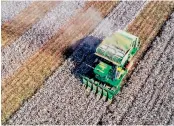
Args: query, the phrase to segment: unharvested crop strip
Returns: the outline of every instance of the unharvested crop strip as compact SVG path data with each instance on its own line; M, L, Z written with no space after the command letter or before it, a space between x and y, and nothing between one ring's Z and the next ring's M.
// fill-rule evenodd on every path
M58 29L74 14L77 12L78 8L82 8L85 4L85 1L81 2L76 2L78 1L74 2L62 2L59 4L49 12L41 19L37 22L28 30L18 39L17 40L6 47L4 48L2 48L2 64L1 62L2 70L2 78L7 78L8 76L13 74L23 63L23 62L38 50L39 50L39 48L43 46L47 40L51 39L51 38ZM6 7L1 8L5 10L6 10ZM22 6L24 4L23 2Z
M55 7L56 3L58 3L59 2L55 2L51 1L53 2L34 2L25 9L10 21L9 22L5 22L2 26L2 46L5 46L16 40L18 38L34 24L40 19L49 11L54 7Z
M10 20L18 14L23 10L29 6L32 2L33 1L22 1L18 2L14 1L2 1L1 4L2 2L1 10L2 14L1 12L1 17L2 21L1 19L1 24L5 23L5 22Z
M22 103L22 102L33 94L35 90L39 88L43 83L46 78L64 61L64 57L63 54L66 49L72 45L77 41L81 39L90 33L98 24L111 10L114 7L119 3L117 2L99 2L101 5L100 7L97 2L88 2L84 9L80 10L78 14L76 15L59 31L57 33L53 38L44 45L42 49L41 49L27 61L15 72L13 76L10 77L3 81L2 94L2 122L5 122L10 116L13 112L15 112ZM28 79L24 79L25 77L30 78ZM13 88L12 90L8 92L11 88Z
M147 49L157 34L169 15L170 15L174 8L174 2L155 2L157 6L154 6L153 10L150 13L146 10L151 6L152 2L149 2L146 6L135 19L132 23L131 22L127 28L127 30L128 32L137 36L140 38L140 44L141 42L140 49L134 58L133 58L135 65L134 67L136 66L138 61L143 55L143 54ZM122 121L125 116L125 115L129 109L129 108L134 101L140 90L143 85L137 87L136 88L130 89L130 86L129 88L130 92L128 92L124 97L124 93L119 95L123 95L123 97L120 97L121 98L125 97L126 95L131 94L131 96L126 98L131 98L131 99L127 101L125 100L121 100L120 103L114 103L114 107L115 106L117 105L118 107L117 111L115 111L112 117L113 119L115 116L115 120L114 121L121 124ZM144 21L137 26L137 28L134 27L141 18L144 18ZM127 77L130 77L131 73L132 73L134 68L133 68L132 68L129 73ZM144 26L137 32L136 32L140 26ZM141 30L145 28L146 27L147 29L142 32ZM143 15L146 14L146 16L145 18ZM119 116L119 114L121 110L121 114ZM119 99L119 96L118 98L118 99L116 98L118 101ZM133 91L131 90L135 90L136 91ZM110 112L108 115L108 117L110 113L111 114ZM130 93L132 91L132 92L134 93ZM122 102L123 104L123 105L121 104ZM125 105L124 106L124 107L121 106ZM121 109L124 108L124 110ZM149 13L147 14L145 13ZM133 86L135 86L134 84Z
M127 28L127 30L128 32L137 36L140 38L140 49L136 55L133 59L134 62L136 66L136 64L150 44L151 42L155 37L165 21L166 21L168 17L171 13L174 8L174 2L157 2L151 1L153 2L149 2L146 6L135 19ZM137 21L138 23L140 19L141 21L143 17L143 21L137 25ZM132 73L133 67L131 71L130 71L128 76ZM152 4L155 5L157 6L152 6ZM148 11L151 10L150 12ZM151 9L152 8L154 9Z
M158 59L155 65L155 70L151 71L152 72L151 77L150 75L148 79L144 85L147 85L142 87L137 96L135 101L131 107L130 108L123 120L124 124L125 122L125 120L131 122L130 120L134 120L134 118L139 117L139 113L143 113L143 119L141 116L138 121L137 119L136 122L136 123L140 123L141 121L141 124L147 124L147 119L148 121L148 124L151 124L155 122L156 121L164 121L163 119L159 119L156 115L155 117L152 116L150 116L154 118L149 121L147 116L152 115L153 112L155 109L155 111L160 108L160 106L165 104L165 102L161 104L158 104L157 101L159 101L163 99L165 97L158 97L161 95L166 95L166 93L170 93L166 90L171 89L168 87L167 89L166 86L167 85L171 82L172 78L168 78L172 72L172 58L174 55L170 55L172 54L172 45L174 44L171 38L168 42L167 40L167 44L164 50L159 50L164 53L159 53L159 57L156 59ZM149 58L155 60L157 60L152 57L155 55L151 55L153 56ZM140 109L136 109L136 112L135 109L135 105L137 108L142 108ZM169 100L167 103L170 104ZM165 91L161 91L161 90L165 90ZM133 112L130 110L134 110ZM169 110L166 111L166 112L167 113ZM162 123L160 124L164 124L166 123ZM152 62L147 61L150 63ZM138 104L139 107L137 107Z
M105 108L98 102L93 97L86 98L84 92L81 88L80 83L77 78L75 78L73 73L69 72L74 69L79 73L83 72L88 68L81 64L83 58L86 64L91 64L91 58L94 59L91 56L86 59L84 59L87 56L92 53L88 46L83 44L76 49L73 53L72 57L68 58L65 62L63 66L56 70L54 74L50 76L48 80L44 82L44 86L30 99L26 102L24 104L12 117L8 122L8 124L40 124L44 121L48 121L48 124L70 124L68 125L75 124L95 124L96 122L104 112ZM103 27L108 23L104 21L113 21L118 25L114 25L114 30L120 27L122 28L133 18L138 10L144 5L143 2L121 2L118 7L114 8L114 10L109 14L105 20L102 20L102 23L97 27L93 33L88 36L100 37L101 31L107 27ZM45 116L41 113L43 109L49 109L51 113L49 111L50 116ZM82 43L90 42L91 43L95 42L95 40L86 38ZM103 35L107 36L110 31L110 27L107 28L108 32ZM74 61L78 61L79 65L73 62ZM130 11L131 8L135 8L134 10ZM121 21L122 17L124 18L123 22ZM47 106L53 106L51 109ZM66 117L64 117L64 113L66 113ZM93 113L91 117L90 112ZM43 104L37 104L41 102ZM93 104L91 103L95 103L95 107ZM33 109L37 107L37 110ZM70 61L70 59L74 60ZM43 94L47 94L46 96ZM71 104L68 103L71 102ZM66 107L66 109L63 108Z

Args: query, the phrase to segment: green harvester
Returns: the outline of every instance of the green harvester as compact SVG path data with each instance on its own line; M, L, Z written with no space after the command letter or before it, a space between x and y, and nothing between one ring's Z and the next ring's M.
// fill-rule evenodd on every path
M92 91L93 92L101 97L101 96L106 97L106 100L112 101L113 97L120 92L120 91L124 77L126 76L128 72L131 68L133 64L132 57L136 54L139 49L140 41L139 43L139 38L133 35L121 30L119 30L110 36L105 38L99 45L96 49L95 56L96 54L97 58L94 63L94 67L90 67L93 68L93 69L90 76L86 75L82 75L82 82L85 86L88 92Z

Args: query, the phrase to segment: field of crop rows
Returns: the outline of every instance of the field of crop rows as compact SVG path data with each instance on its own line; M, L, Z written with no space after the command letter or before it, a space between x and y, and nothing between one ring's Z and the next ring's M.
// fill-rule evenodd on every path
M2 1L1 29L2 33L1 50L1 69L2 77L1 96L1 120L3 124L70 124L122 124L126 125L131 124L174 124L174 29L174 2L170 1L166 2L144 1L111 1L106 2L82 1L75 1L67 2L63 1L45 2L8 2ZM89 70L85 64L92 65L96 57L94 54L96 46L106 37L119 29L124 30L139 37L141 42L140 49L135 57L133 57L134 65L128 74L126 81L127 85L123 87L121 92L115 96L111 104L105 101L104 97L100 99L92 93L87 96L85 90L86 90L81 81L79 75L87 73Z

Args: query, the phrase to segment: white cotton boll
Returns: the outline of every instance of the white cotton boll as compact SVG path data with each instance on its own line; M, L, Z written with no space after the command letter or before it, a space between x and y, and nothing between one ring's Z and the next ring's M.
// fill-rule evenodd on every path
M130 97L131 93L125 94L127 93L117 95L117 102L113 105L114 111L112 114L106 113L106 106L104 100L97 100L95 95L91 93L88 97L86 96L81 83L78 76L75 76L75 73L76 72L80 74L81 72L85 72L87 68L84 63L91 64L95 57L91 56L90 58L85 58L94 52L91 46L95 39L89 36L95 37L101 39L116 30L124 28L131 21L134 16L144 4L144 2L137 2L139 3L134 2L128 3L130 2L122 2L118 5L119 9L115 8L98 26L90 35L85 38L73 53L73 55L68 58L63 65L58 68L49 78L33 97L26 102L25 102L23 106L30 106L25 108L25 112L22 108L14 114L19 115L27 116L31 121L29 122L25 118L17 116L17 118L9 124L15 124L16 122L20 122L20 124L41 124L45 121L51 121L51 124L97 124L101 118L103 114L106 114L106 120L102 119L103 124L107 120L112 123L120 119L120 117L123 113L122 112L127 110L127 106L129 106L126 101L133 100L133 96ZM69 60L71 59L80 61L84 57L85 57L83 62L77 67L75 67L75 61ZM43 108L51 110L51 113L43 114L43 116L41 111ZM129 10L133 7L137 7L134 12ZM81 51L81 56L78 51L81 49L85 51ZM107 27L103 27L108 21ZM28 113L28 109L32 113L32 114ZM51 104L55 107L50 107ZM32 108L37 107L37 110ZM13 116L12 118L9 120L13 120ZM125 16L127 18L122 18ZM72 72L74 70L75 68L75 72ZM54 120L51 118L54 117ZM33 118L35 120L31 120Z
M72 15L76 14L77 12L76 8L79 8L81 5L82 7L84 6L84 2L80 2L73 1L75 2L62 2L59 4L49 12L40 20L35 24L19 38L14 42L12 44L5 48L1 48L4 55L2 55L3 62L2 60L2 65L4 65L3 69L2 70L2 78L8 77L9 76L13 74L21 65L21 63L23 63L37 51L49 40L50 40L53 35L60 29L60 27L64 25ZM9 69L11 67L14 69ZM10 61L13 60L13 63ZM9 56L10 54L10 58Z

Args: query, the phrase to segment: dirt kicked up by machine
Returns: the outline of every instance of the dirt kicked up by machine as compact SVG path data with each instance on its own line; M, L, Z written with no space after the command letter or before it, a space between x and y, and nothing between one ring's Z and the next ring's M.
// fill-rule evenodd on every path
M87 88L87 92L91 91L100 96L106 97L107 100L112 101L113 97L114 96L119 93L121 88L122 82L124 78L127 74L133 64L133 61L131 61L132 58L136 53L139 49L139 38L124 31L119 30L109 37L105 38L101 43L96 49L95 56L96 54L97 58L94 62L94 66L90 67L93 68L89 75L83 75L82 78L82 82L85 86Z

